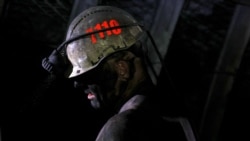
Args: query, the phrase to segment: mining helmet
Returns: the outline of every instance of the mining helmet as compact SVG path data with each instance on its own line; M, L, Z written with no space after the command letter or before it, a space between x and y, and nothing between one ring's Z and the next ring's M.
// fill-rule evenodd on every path
M99 63L108 56L116 52L130 48L134 44L140 39L143 33L143 30L136 20L127 12L119 8L111 6L95 6L85 10L78 15L70 24L67 32L66 41L68 40L66 47L66 52L67 56L73 67L68 77L70 78L78 76L98 66Z

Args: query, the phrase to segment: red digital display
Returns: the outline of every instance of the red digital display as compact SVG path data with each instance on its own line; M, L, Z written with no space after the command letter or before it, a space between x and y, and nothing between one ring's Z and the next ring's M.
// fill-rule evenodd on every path
M117 35L121 34L122 31L121 28L117 28L105 31L106 32L101 32L100 30L107 29L114 27L119 26L119 22L117 20L113 19L112 19L108 21L106 21L106 20L101 23L97 23L94 27L91 27L86 30L87 33L90 33L96 31L100 31L99 34L98 32L100 38L102 39L106 37L105 36ZM91 41L93 44L97 42L97 39L95 35L93 33L91 36Z

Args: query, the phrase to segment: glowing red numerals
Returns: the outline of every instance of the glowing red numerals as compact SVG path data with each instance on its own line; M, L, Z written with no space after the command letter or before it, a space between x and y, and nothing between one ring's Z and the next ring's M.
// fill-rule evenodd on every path
M111 21L110 19L108 23L108 21L104 21L101 23L96 24L94 27L91 27L86 30L87 33L90 33L95 31L99 31L104 29L108 29L114 27L119 26L119 24L117 20L113 19L111 19ZM106 33L106 35L111 36L112 34L117 35L121 34L121 28L116 28L114 29L105 31ZM92 43L96 43L97 41L97 39L95 35L93 34L91 34L91 39ZM101 39L105 38L105 36L104 32L98 32L99 36Z

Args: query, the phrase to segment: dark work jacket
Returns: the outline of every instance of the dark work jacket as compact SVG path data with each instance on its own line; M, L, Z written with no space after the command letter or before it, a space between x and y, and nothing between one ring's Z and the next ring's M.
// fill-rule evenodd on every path
M96 141L160 141L185 141L187 140L183 131L183 128L176 122L166 120L156 112L152 109L147 101L147 97L142 95L136 95L131 98L121 107L119 112L108 120L99 133L98 137L97 137Z

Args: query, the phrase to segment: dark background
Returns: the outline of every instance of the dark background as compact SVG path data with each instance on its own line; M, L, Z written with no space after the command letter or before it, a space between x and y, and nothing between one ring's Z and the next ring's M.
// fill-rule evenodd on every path
M92 6L100 4L112 5L122 8L146 23L146 27L153 30L158 23L164 23L164 16L169 15L178 16L178 20L172 30L170 43L162 48L168 48L163 60L169 72L161 70L158 79L158 92L159 101L163 115L177 117L181 116L186 117L190 120L199 140L211 141L238 140L248 140L249 125L250 63L250 44L249 40L250 32L250 20L249 0L184 0L181 10L178 15L170 13L160 15L158 22L154 22L159 9L166 8L161 5L162 1L148 0L104 0L100 1L86 0L81 1L73 0L1 0L1 53L2 86L1 99L1 132L0 136L3 141L30 140L34 141L47 140L93 140L100 126L105 120L107 115L95 111L90 107L86 98L74 90L71 80L59 80L59 84L54 84L52 88L45 90L48 74L41 66L41 60L64 41L67 27L70 22L80 11ZM158 43L167 38L163 36ZM175 6L173 2L169 2L171 6ZM243 12L237 15L237 10Z

